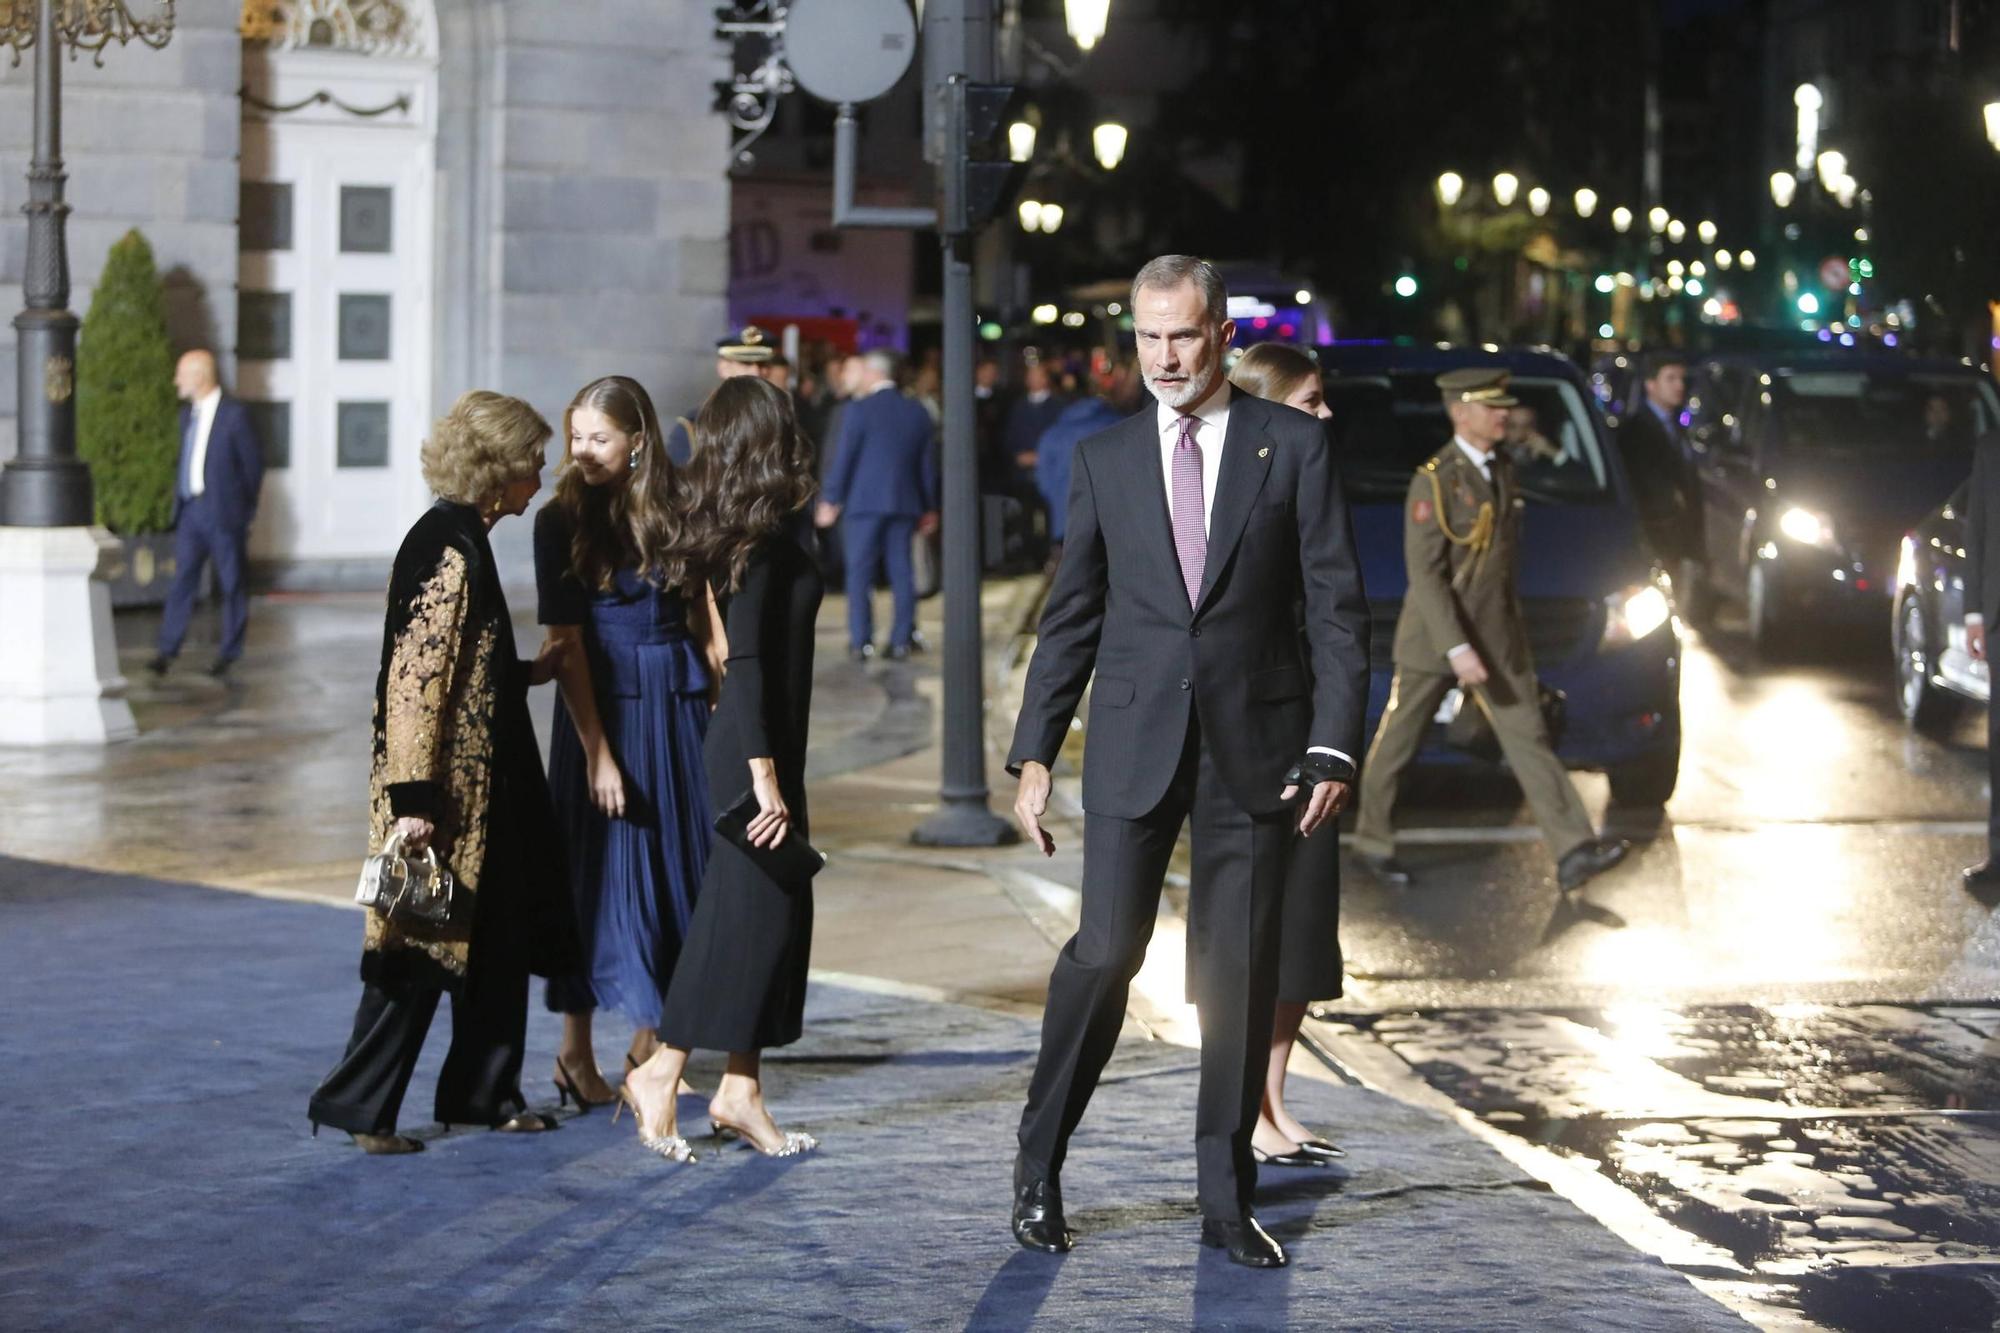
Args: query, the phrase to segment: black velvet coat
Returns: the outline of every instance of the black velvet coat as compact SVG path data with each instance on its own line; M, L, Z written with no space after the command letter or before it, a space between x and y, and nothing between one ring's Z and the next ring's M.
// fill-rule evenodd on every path
M527 705L527 666L515 653L512 621L482 520L472 507L440 499L410 529L393 564L374 713L369 850L379 852L399 816L425 816L437 827L436 844L457 878L452 919L435 928L391 923L370 911L361 973L369 980L457 987L474 965L474 918L488 916L478 933L481 948L505 948L533 973L545 975L575 966L577 952L565 858Z

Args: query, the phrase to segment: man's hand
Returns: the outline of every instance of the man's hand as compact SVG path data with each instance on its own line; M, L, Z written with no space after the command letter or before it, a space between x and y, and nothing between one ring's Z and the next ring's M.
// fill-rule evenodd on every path
M1487 670L1476 649L1466 646L1458 649L1451 654L1448 660L1459 683L1467 687L1485 684L1489 679Z
M940 524L940 515L937 510L924 512L917 520L916 531L921 534L927 536L938 531Z
M823 529L832 527L839 519L841 507L823 500L818 503L815 513L814 520L816 526Z
M1015 462L1017 467L1023 470L1027 470L1036 467L1038 460L1038 453L1034 451L1025 451L1015 455Z
M1986 636L1983 621L1967 621L1966 626L1966 649L1975 660L1986 661Z
M1051 789L1050 771L1038 762L1030 760L1022 764L1014 811L1016 819L1027 838L1047 856L1053 856L1055 849L1054 839L1041 825L1041 818L1046 812Z
M1298 827L1302 836L1310 837L1321 825L1334 818L1347 806L1351 795L1350 779L1354 776L1351 765L1331 755L1311 752L1285 775L1286 785L1280 793L1280 800L1290 802L1305 788L1309 795L1300 816Z

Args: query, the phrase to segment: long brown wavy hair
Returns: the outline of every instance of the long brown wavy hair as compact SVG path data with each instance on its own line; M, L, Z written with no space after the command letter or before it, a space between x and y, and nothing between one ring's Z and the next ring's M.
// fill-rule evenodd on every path
M1305 381L1321 374L1320 365L1305 352L1289 345L1268 342L1253 345L1242 354L1228 376L1235 387L1256 397L1280 403L1286 402Z
M563 415L563 457L552 502L566 511L572 525L572 569L587 588L608 589L618 569L634 569L657 586L674 589L688 584L686 521L681 496L682 482L666 452L655 408L645 389L629 376L613 375L596 379L579 390ZM601 486L588 485L570 453L571 424L576 413L586 408L600 412L620 431L630 436L636 464L619 479Z
M816 489L812 448L796 422L790 395L759 377L741 376L725 380L705 399L694 420L695 453L684 473L688 536L687 561L695 575L733 591L740 583L755 546L782 528L812 499Z

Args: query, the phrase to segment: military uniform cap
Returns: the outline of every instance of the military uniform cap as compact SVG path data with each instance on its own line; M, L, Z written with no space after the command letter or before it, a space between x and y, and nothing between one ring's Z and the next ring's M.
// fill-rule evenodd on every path
M1512 407L1520 401L1510 391L1510 373L1504 369L1492 367L1468 367L1450 371L1437 376L1436 384L1447 401L1474 403L1497 407Z
M754 325L746 325L740 332L720 339L717 345L717 354L722 359L749 364L761 364L772 360L777 350L764 330Z

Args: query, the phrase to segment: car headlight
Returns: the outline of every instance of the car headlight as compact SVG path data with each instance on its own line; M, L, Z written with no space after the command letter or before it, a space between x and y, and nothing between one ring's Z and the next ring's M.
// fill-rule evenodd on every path
M1603 643L1608 646L1639 641L1657 631L1671 619L1671 606L1665 591L1656 585L1634 585L1606 598L1606 621Z
M1916 545L1916 538L1914 532L1903 536L1900 543L1896 576L1896 585L1899 589L1914 587L1918 580Z
M1800 544L1832 550L1835 545L1833 524L1829 516L1803 508L1793 507L1782 512L1778 525L1780 532L1786 537Z

